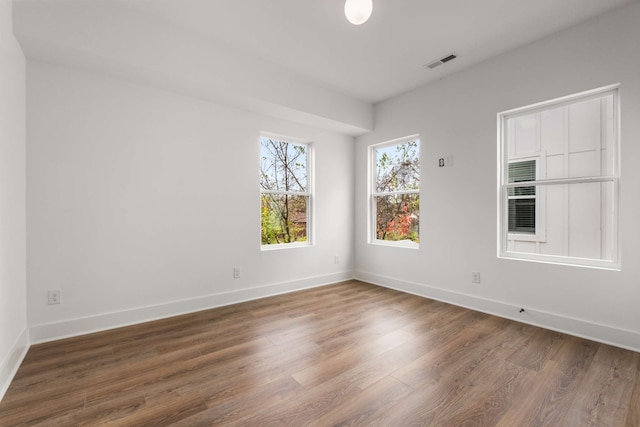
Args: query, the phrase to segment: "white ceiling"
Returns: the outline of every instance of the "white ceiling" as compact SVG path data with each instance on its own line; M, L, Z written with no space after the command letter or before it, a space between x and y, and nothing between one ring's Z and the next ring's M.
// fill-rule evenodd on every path
M358 27L347 22L343 14L344 0L155 0L125 2L129 7L177 24L234 48L270 61L308 77L320 84L369 102L376 102L401 93L465 66L473 64L605 12L630 1L622 0L374 0L374 13L368 22ZM427 72L422 65L451 53L460 54L459 60L437 70Z
M289 110L343 124L342 131L356 135L372 127L368 118L372 104L422 85L606 12L638 0L375 0L372 18L361 26L350 25L343 15L344 0L14 0L14 30L28 57L92 68L102 68L119 76L157 81L192 93L203 93L202 97L245 98L234 103L244 106L252 104L254 109ZM425 69L424 65L454 51L460 58L433 70ZM312 106L303 99L310 96L326 104L321 107ZM201 71L202 75L180 69L178 62ZM280 95L290 84L298 93ZM271 92L264 85L274 86Z

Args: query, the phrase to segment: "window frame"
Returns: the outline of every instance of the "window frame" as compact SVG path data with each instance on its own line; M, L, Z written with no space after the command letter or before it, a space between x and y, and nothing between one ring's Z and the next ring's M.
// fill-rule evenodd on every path
M563 265L615 270L621 270L620 244L619 206L620 166L620 83L599 88L498 113L497 118L498 135L497 202L498 211L497 220L497 254L498 258L558 264ZM527 182L508 183L508 159L507 120L544 111L567 106L595 99L603 98L609 95L613 95L613 107L612 168L611 175L593 175L582 177L574 177L545 179ZM611 259L580 258L562 255L550 255L512 251L508 249L508 188L526 184L536 186L537 190L543 190L550 185L569 185L584 183L612 183L612 204L611 208L612 232Z
M369 198L368 243L378 245L414 249L419 249L419 244L410 240L402 240L398 241L377 239L377 205L376 198L389 195L417 194L420 200L420 184L418 184L418 189L407 190L403 190L392 192L376 192L377 184L376 180L377 172L377 165L376 150L380 148L390 147L400 145L414 141L418 143L418 156L421 157L421 142L419 134L415 134L409 136L370 145L368 148L368 166ZM418 233L420 236L420 226L418 223Z
M305 139L267 132L261 132L258 141L259 152L262 144L262 139L269 139L290 144L306 146L306 168L307 192L295 191L264 190L260 184L261 176L258 183L260 198L260 206L259 213L261 210L262 196L265 194L272 194L302 196L306 197L306 241L298 242L267 244L262 243L262 235L259 239L261 252L262 251L311 247L315 245L314 233L315 229L314 218L315 197L314 156L314 143ZM259 164L262 161L260 153L258 154ZM262 218L260 214L260 226L262 229Z

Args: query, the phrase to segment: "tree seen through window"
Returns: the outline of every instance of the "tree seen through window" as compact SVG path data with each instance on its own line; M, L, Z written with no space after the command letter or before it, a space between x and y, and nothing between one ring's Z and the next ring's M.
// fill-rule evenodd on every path
M261 168L261 245L282 244L301 242L308 242L310 192L308 178L308 144L294 143L272 138L261 137L260 142Z
M390 241L410 241L419 244L419 187L420 177L419 140L413 139L399 144L374 147L375 169L373 201L375 217L375 239Z

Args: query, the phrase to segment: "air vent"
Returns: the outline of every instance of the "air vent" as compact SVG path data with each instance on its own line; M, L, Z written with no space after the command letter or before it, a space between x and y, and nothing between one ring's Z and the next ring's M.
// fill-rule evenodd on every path
M457 54L453 53L442 58L425 65L424 67L426 68L433 69L443 64L453 60L457 58Z

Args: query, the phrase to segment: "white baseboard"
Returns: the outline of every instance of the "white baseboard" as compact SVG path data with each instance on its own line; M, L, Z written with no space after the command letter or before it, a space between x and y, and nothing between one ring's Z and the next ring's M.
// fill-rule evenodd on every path
M160 319L257 299L309 288L317 287L352 279L354 274L350 271L308 278L288 282L264 285L190 299L171 302L164 304L149 306L109 313L104 313L92 316L32 326L29 331L32 344L40 343L107 330Z
M506 303L451 291L426 285L361 271L355 271L355 279L404 292L448 303L493 315L591 340L635 351L640 353L640 333L583 320L537 310L525 306L525 312L520 313L520 308Z
M1 401L9 387L9 386L24 358L29 348L29 331L26 327L16 341L4 359L0 363L0 401Z

